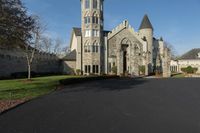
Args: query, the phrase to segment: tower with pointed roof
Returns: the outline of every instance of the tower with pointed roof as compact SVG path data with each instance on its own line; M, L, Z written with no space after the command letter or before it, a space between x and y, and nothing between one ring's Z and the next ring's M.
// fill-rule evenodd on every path
M82 67L83 73L87 75L91 73L94 74L99 74L101 73L103 68L103 63L102 65L103 60L102 49L104 44L103 37L103 26L104 28L103 21L103 4L104 0L81 0L81 5L82 9L81 14L82 12L82 25L81 29L82 33Z
M142 22L139 28L139 33L142 37L146 39L147 43L148 55L149 55L147 60L148 64L149 73L151 73L153 69L153 55L152 57L153 53L153 27L147 15L147 13L143 18Z

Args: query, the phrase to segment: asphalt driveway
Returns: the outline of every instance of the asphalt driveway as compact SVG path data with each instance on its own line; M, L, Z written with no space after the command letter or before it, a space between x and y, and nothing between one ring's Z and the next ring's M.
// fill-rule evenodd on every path
M15 109L1 115L0 116L0 133L200 133L200 79L112 79L110 80L94 81L94 82L75 85L67 86L62 90L27 103Z

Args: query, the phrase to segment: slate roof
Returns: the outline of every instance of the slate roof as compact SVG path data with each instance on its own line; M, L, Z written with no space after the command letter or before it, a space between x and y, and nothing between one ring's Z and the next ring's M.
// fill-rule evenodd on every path
M140 26L139 30L144 29L150 28L153 29L153 27L147 15L146 14L143 18L142 22Z
M109 35L107 34L112 31L104 31L104 37Z
M77 54L76 50L73 50L73 51L66 55L63 59L63 60L70 61L76 61L76 52Z
M81 28L73 27L73 30L76 36L81 36L82 35L81 30Z
M195 48L197 49L193 49L183 55L178 59L182 60L193 59L200 59L198 56L199 53L200 55L200 48Z

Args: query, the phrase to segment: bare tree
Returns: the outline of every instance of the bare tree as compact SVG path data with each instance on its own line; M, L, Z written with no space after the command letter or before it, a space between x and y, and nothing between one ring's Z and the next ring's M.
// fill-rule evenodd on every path
M70 47L67 46L62 48L62 52L66 54L70 53L71 51Z
M36 49L39 45L40 34L39 31L35 31L34 33L33 31L34 37L34 41L31 45L27 45L26 48L25 52L27 61L28 69L28 80L32 79L31 78L31 66L35 55Z
M177 58L178 54L177 56L177 51L176 50L172 44L168 42L165 42L165 46L169 49L171 54L171 58L173 59Z
M31 32L32 37L27 43L25 46L25 54L27 62L28 76L28 80L31 80L31 68L35 55L36 52L39 52L38 48L39 49L41 47L41 43L40 43L42 31L44 30L41 25L39 21L39 17L35 16L35 27Z
M53 53L61 57L66 55L71 52L69 47L68 46L64 46L61 44L63 44L61 39L59 38L58 37L55 41L55 43L53 49Z
M62 50L61 45L62 45L62 41L58 38L55 40L55 44L53 49L53 53L57 55L60 54L61 54Z
M51 38L43 36L42 39L42 41L41 50L47 53L51 53L52 51L53 43Z

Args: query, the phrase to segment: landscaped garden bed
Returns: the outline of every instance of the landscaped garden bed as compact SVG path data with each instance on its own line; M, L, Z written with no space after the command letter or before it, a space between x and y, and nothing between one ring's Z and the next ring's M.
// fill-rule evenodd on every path
M28 100L22 100L24 99L20 100L0 100L0 113L4 111L14 107L27 101Z

